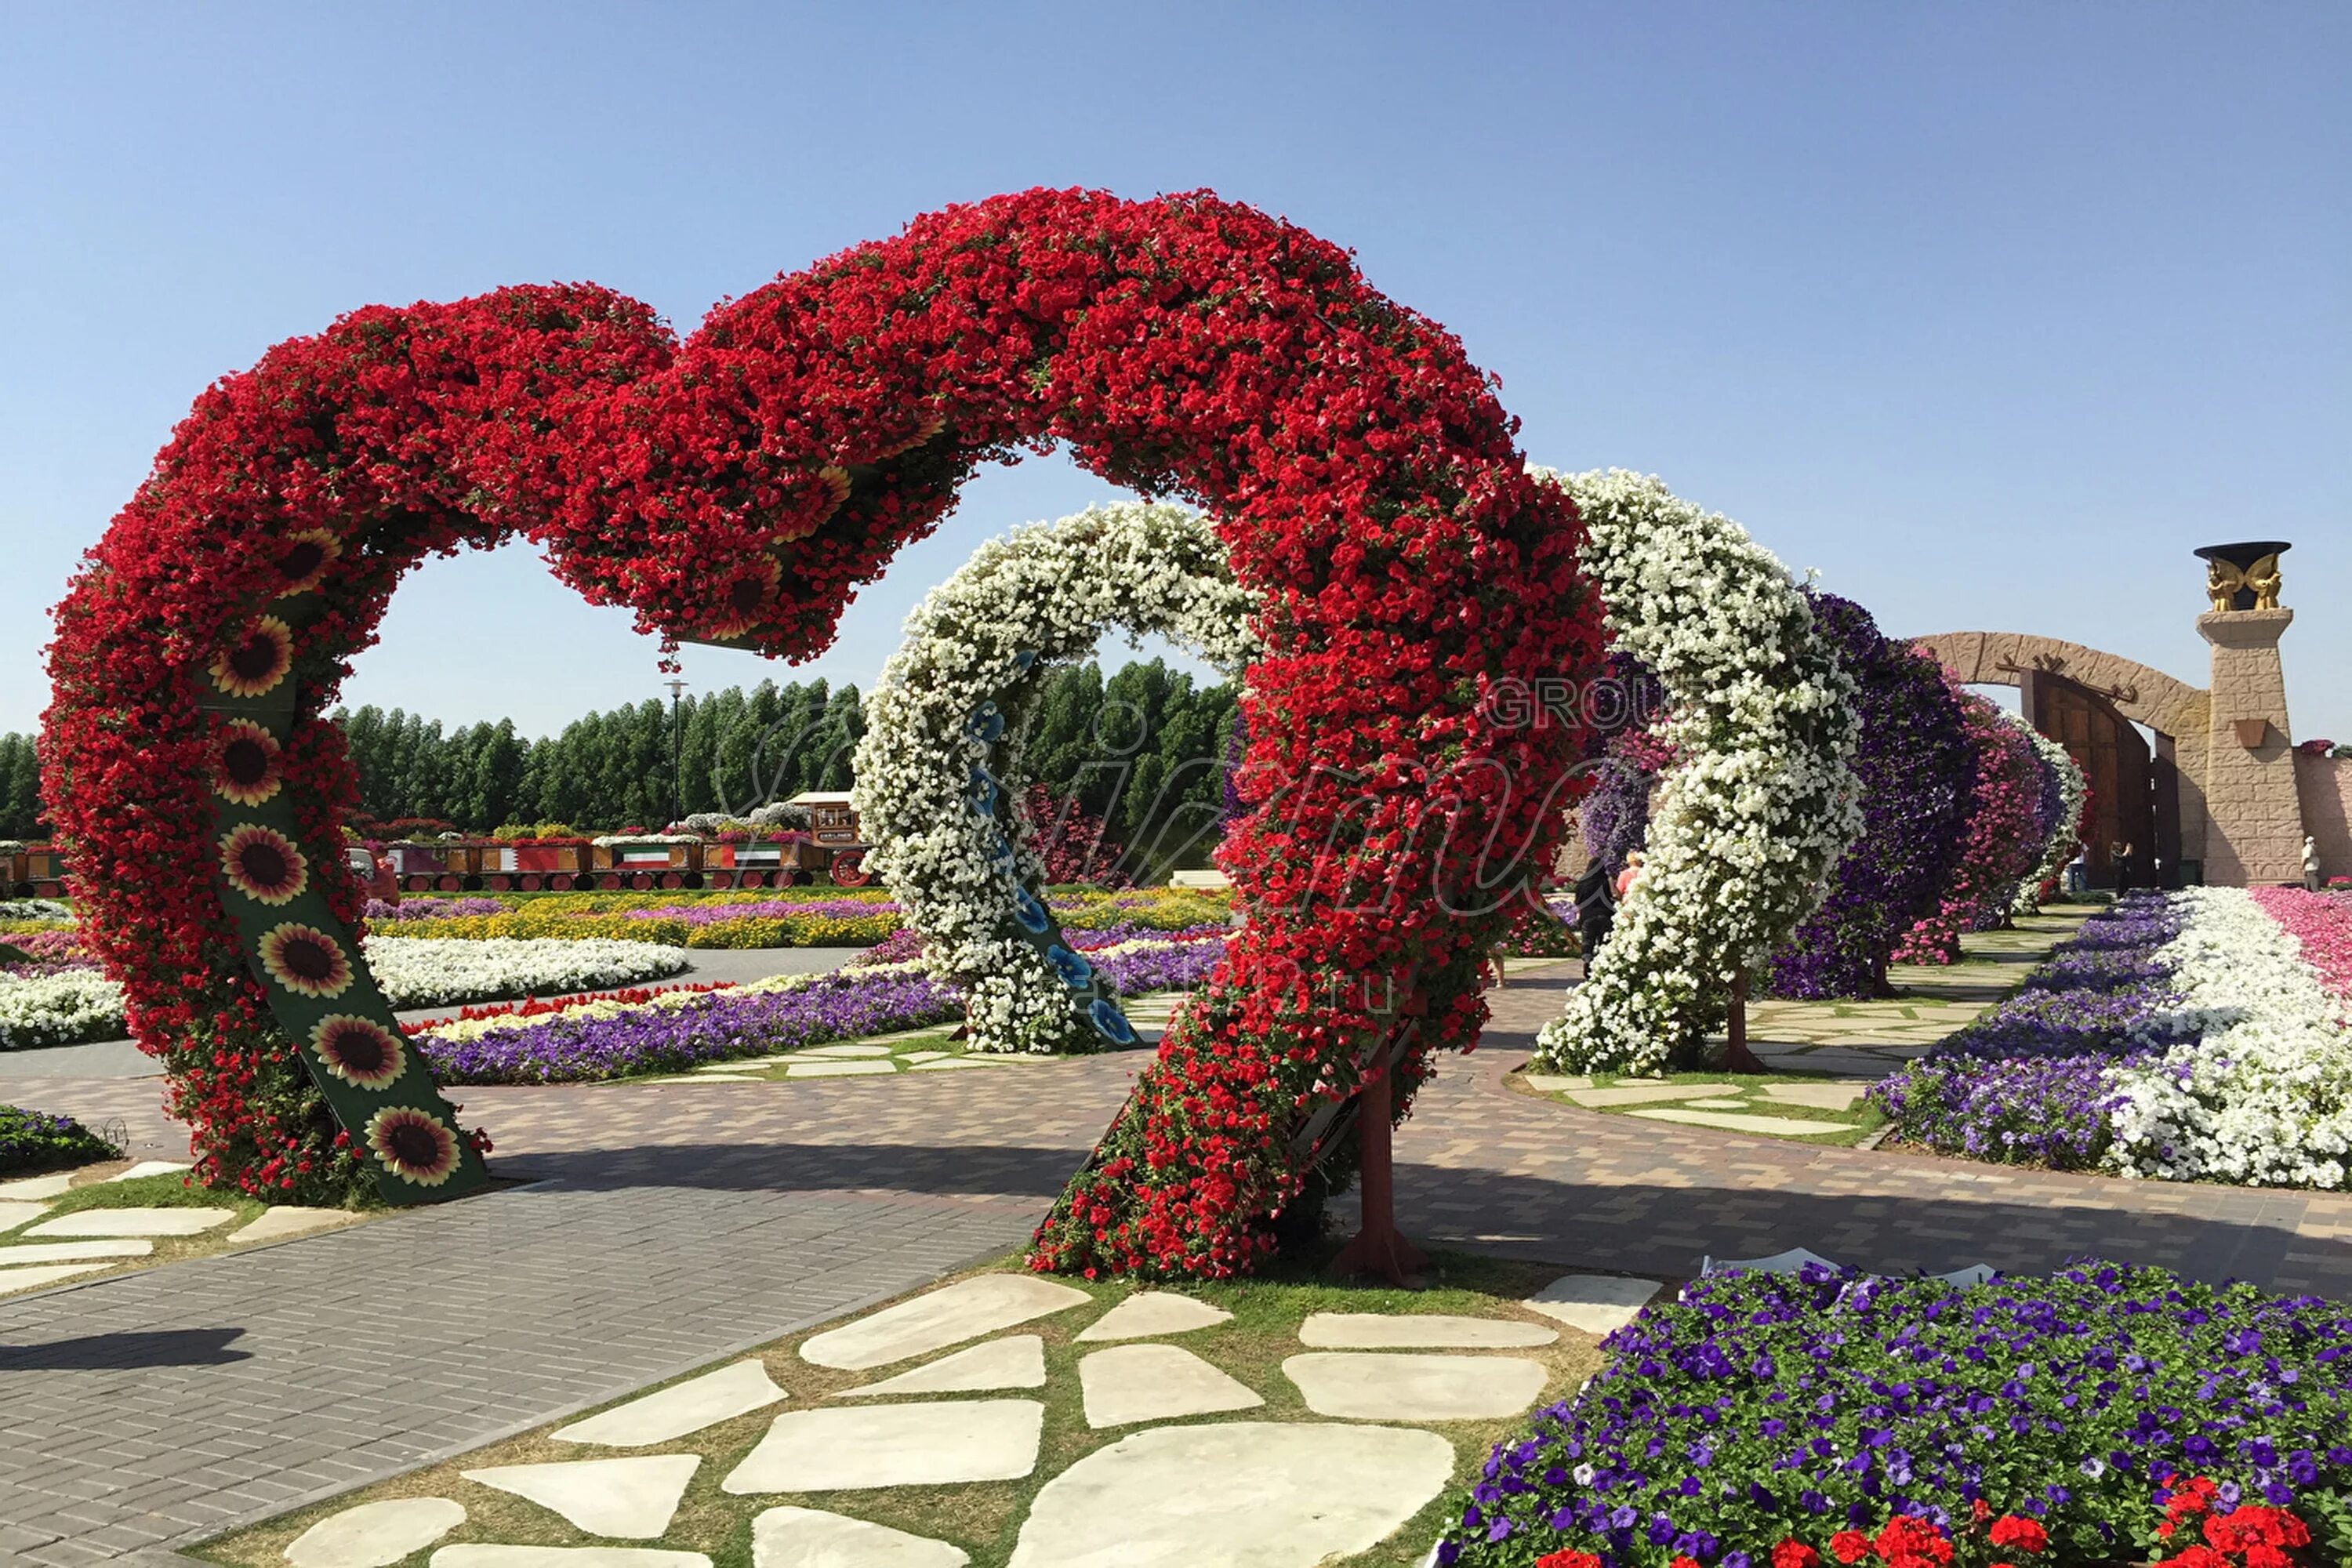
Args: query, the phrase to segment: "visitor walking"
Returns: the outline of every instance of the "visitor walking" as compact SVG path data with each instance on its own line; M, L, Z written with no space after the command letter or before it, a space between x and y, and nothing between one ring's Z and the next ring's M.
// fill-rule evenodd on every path
M2134 881L2134 847L2127 841L2119 841L2111 846L2111 855L2116 884L2115 890L2119 897L2130 891Z
M2079 896L2087 889L2087 860L2089 847L2086 841L2078 839L2076 853L2064 868L2064 888L2069 896Z
M2322 890L2325 885L2320 858L2315 837L2307 835L2304 842L2303 858L2304 884L2306 890L2316 893Z

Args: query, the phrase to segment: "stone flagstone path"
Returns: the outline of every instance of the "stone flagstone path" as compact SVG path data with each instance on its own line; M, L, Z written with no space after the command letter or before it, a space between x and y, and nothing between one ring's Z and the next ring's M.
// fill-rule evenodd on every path
M1307 1351L1281 1363L1311 1411L1333 1422L1248 1419L1202 1426L1164 1424L1259 1409L1263 1394L1189 1348L1166 1342L1119 1342L1080 1353L1075 1368L1089 1428L1147 1428L1083 1455L1042 1486L1020 1527L1012 1563L1310 1568L1377 1544L1422 1510L1453 1477L1456 1446L1431 1425L1517 1415L1537 1402L1550 1374L1544 1363L1484 1350L1553 1343L1560 1331L1538 1321L1439 1314L1319 1312L1300 1323L1301 1342L1459 1347L1450 1353ZM1094 1296L1012 1272L963 1279L813 1336L798 1351L806 1365L895 1364L962 1340L982 1341L855 1393L902 1402L782 1411L719 1485L726 1495L751 1500L752 1568L861 1568L891 1563L952 1565L969 1561L962 1546L855 1514L764 1499L822 1494L847 1508L885 1506L891 1493L1024 1479L1038 1467L1045 1404L1034 1398L922 1398L1002 1344L1038 1344L1035 1333L1006 1335L1007 1325L1085 1306L1124 1340L1148 1319L1206 1349L1232 1319L1176 1312L1177 1292L1135 1292L1105 1310ZM531 1500L593 1537L658 1543L709 1449L697 1442L742 1413L743 1398L712 1398L720 1379L742 1383L743 1362L635 1399L551 1435L573 1442L583 1431L670 1431L678 1451L652 1457L464 1468L460 1479ZM467 1517L462 1501L409 1499L394 1517L371 1502L327 1517L299 1536L300 1568L383 1568L383 1543L436 1540ZM583 1568L655 1561L614 1555L616 1549L474 1542L440 1548L431 1562ZM1562 1302L1590 1294L1570 1278L1538 1294Z

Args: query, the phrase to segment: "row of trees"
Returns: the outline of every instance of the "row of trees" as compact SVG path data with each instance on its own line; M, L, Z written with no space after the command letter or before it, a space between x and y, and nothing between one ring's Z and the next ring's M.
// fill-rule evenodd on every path
M438 721L372 705L334 711L360 773L362 813L379 822L438 818L471 833L514 822L565 822L585 829L659 826L686 812L740 812L811 789L845 789L865 721L858 688L814 680L684 697L675 707L656 700L586 714L550 739L522 737L509 720L446 730ZM1038 782L1104 822L1109 837L1164 859L1213 820L1223 798L1223 766L1236 709L1232 685L1202 686L1157 659L1128 665L1107 678L1094 662L1060 670L1043 688L1030 728L1029 755ZM33 737L0 734L0 838L42 837Z

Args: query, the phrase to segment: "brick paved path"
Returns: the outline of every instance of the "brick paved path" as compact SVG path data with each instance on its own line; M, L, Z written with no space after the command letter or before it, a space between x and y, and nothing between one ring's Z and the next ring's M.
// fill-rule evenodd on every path
M1142 1055L977 1072L786 1083L464 1089L468 1117L497 1131L499 1172L547 1182L329 1235L0 1303L0 1552L38 1563L77 1563L155 1542L204 1536L542 1422L921 1280L1022 1238L1118 1103ZM1628 1121L1517 1093L1502 1082L1560 1000L1559 984L1519 979L1498 995L1486 1047L1444 1068L1398 1140L1402 1217L1417 1237L1598 1268L1685 1277L1705 1255L1751 1257L1799 1245L1865 1267L1940 1268L1979 1260L2030 1273L2088 1251L2352 1300L2352 1199L2051 1175ZM50 1081L10 1087L30 1104L121 1118L161 1139L152 1083Z

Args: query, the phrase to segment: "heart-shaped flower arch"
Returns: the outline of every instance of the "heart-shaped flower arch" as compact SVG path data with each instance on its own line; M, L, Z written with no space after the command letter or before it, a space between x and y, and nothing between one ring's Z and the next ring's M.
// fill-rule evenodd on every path
M1370 289L1342 251L1275 218L1202 194L1129 203L1097 193L1034 191L941 211L724 305L680 343L640 304L590 286L512 289L456 304L364 309L206 391L58 606L45 742L45 802L74 858L89 942L127 988L133 1029L167 1063L206 1179L327 1199L372 1173L395 1198L462 1190L477 1162L424 1188L456 1126L419 1067L341 1077L318 1046L330 1016L387 1023L353 937L361 899L339 848L354 775L325 710L402 574L427 553L527 535L591 602L632 605L644 629L802 658L824 647L853 589L936 522L977 463L1058 440L1096 473L1142 491L1191 498L1216 517L1238 580L1263 595L1266 653L1252 674L1252 814L1229 835L1227 862L1252 915L1227 962L1226 1006L1146 1073L1115 1137L1138 1137L1140 1164L1082 1179L1047 1250L1063 1266L1213 1271L1245 1267L1266 1245L1252 1223L1296 1190L1295 1123L1347 1093L1399 1008L1427 1010L1433 1040L1465 1041L1483 1018L1473 956L1506 917L1444 913L1444 887L1477 878L1472 849L1543 864L1560 822L1550 795L1573 742L1560 728L1516 724L1490 699L1497 683L1578 674L1595 659L1597 616L1577 572L1574 507L1525 473L1510 422L1454 337ZM301 889L268 904L227 879L223 838L247 825L270 828L304 857Z

